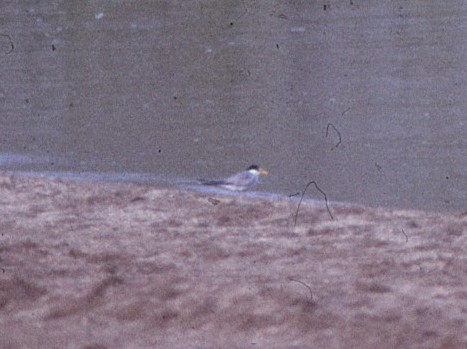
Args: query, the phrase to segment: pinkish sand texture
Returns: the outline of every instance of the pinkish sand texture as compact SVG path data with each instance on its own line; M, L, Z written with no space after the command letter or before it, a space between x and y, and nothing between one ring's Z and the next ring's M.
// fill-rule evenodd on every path
M293 218L298 202L261 200L242 197L227 197L155 188L141 185L75 182L0 174L0 348L314 348L467 348L467 212L443 214L329 204L336 220L331 220L323 205L302 203L296 227Z

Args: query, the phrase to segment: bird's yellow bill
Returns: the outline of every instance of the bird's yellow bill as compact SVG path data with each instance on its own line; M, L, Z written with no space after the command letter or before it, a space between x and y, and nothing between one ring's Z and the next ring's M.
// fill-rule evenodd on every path
M260 168L260 174L263 175L268 175L269 171L268 170L264 168Z

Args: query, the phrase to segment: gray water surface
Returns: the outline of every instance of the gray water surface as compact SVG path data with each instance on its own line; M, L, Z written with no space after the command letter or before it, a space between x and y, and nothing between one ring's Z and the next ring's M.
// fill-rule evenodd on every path
M8 2L1 5L0 54L0 169L104 178L109 177L172 186L197 178L221 178L256 163L270 169L257 190L287 195L301 192L309 181L315 180L331 201L355 202L375 206L451 211L465 210L467 193L467 90L467 4L462 1L393 1L374 2L352 1L265 1L86 1ZM307 196L321 198L320 193L310 187Z

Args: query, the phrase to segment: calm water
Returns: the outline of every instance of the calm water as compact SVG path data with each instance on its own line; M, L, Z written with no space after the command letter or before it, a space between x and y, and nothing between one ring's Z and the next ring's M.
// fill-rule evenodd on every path
M86 1L9 2L1 4L0 55L0 169L81 175L86 178L139 181L172 186L200 177L223 177L257 162L271 170L257 190L289 195L301 191L309 181L315 180L331 200L362 203L368 205L448 211L465 210L467 193L467 83L467 4L462 1L396 1L380 2L348 1L305 1L301 2L203 1ZM320 198L320 194L310 188L309 197Z

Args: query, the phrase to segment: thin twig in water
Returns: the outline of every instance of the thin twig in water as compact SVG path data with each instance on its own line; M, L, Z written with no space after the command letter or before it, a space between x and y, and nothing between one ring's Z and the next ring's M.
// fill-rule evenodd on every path
M248 13L248 9L244 2L245 1L242 1L242 5L244 9L243 13L236 18L235 21L236 22L237 22ZM230 21L230 26L233 26L234 24L233 20L231 23Z
M314 303L313 296L313 295L311 287L306 284L303 282L298 280L292 279L290 279L291 283L292 281L295 282L296 282L304 286L309 289L310 295L310 302Z
M326 132L326 137L328 137L329 129L329 127L332 127L338 135L339 139L338 143L335 145L333 149L338 147L341 144L342 140L340 132L337 129L332 123L328 123L327 125Z
M320 189L315 181L312 181L308 183L303 191L300 199L298 204L294 220L294 224L296 227L298 215L301 204L306 191L308 187L312 184L314 184L315 188L324 196L325 200L326 207L329 214L332 220L334 220L333 216L328 205L327 194L326 196L325 192Z
M340 114L343 116L352 108L350 107L346 109Z
M5 34L0 34L0 36L6 37L9 41L10 46L10 50L4 54L10 54L14 49L14 45L13 41L9 35Z

